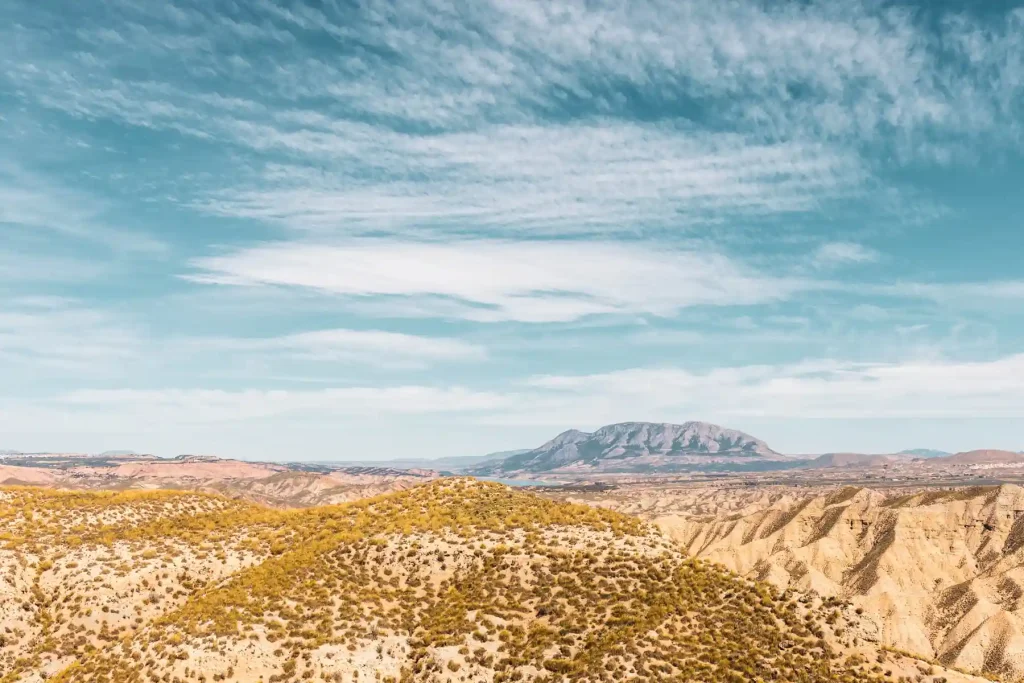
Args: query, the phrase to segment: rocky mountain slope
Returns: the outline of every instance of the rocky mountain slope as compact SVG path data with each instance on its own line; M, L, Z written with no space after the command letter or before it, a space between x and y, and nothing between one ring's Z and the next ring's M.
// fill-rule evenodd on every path
M797 680L809 683L919 679L965 681L969 678L879 649L863 639L857 615L846 604L784 593L688 557L652 527L618 513L548 501L494 484L447 480L356 503L294 511L273 510L224 497L178 492L83 493L30 489L0 489L0 679L7 681L103 682L212 681L358 681L455 683L465 681L722 681Z
M1024 489L1013 485L944 490L882 491L853 487L811 492L800 488L724 489L646 489L606 496L597 503L641 515L656 522L691 555L716 561L745 576L769 581L779 586L850 601L863 615L875 637L883 644L947 664L1012 680L1024 680Z
M566 431L538 448L511 456L499 462L474 470L478 474L507 474L569 472L647 472L670 471L688 466L785 459L767 446L764 442L744 433L703 422L688 422L680 425L659 423L631 422L605 426L592 433L575 430Z

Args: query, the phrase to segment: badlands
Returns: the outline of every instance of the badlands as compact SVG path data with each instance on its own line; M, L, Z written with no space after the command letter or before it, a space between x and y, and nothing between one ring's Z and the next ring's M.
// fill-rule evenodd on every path
M766 581L781 589L840 600L853 606L870 641L938 663L1007 680L1024 680L1024 489L1015 484L969 485L892 485L837 485L806 480L798 485L736 478L715 482L624 482L611 489L547 494L562 499L618 510L653 522L690 556L705 559L747 578ZM866 477L847 470L842 478Z
M556 501L494 483L447 477L399 492L344 504L296 509L274 509L238 498L188 491L70 491L28 486L0 489L0 681L177 683L219 681L379 681L383 683L490 681L772 681L918 681L959 683L981 679L882 647L872 628L848 601L771 586L687 555L685 548L648 523L623 513ZM682 519L672 533L691 534Z

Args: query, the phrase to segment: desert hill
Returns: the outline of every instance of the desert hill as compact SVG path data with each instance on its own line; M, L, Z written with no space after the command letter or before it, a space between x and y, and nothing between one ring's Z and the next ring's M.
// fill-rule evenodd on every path
M780 591L687 556L653 527L616 512L550 501L502 486L464 480L441 480L403 492L343 505L280 511L220 496L183 492L66 492L35 488L0 489L0 679L7 681L267 681L577 681L859 681L908 680L925 672L961 682L968 678L880 649L863 639L857 615L845 604Z
M605 426L592 433L569 429L538 448L520 453L473 470L477 474L514 474L604 472L649 472L668 471L688 466L739 462L785 460L763 442L745 433L702 422L688 422L680 425L660 423L630 422Z
M909 460L911 456L897 454L893 455L849 453L828 453L808 461L801 466L809 468L844 467L852 467L867 468L884 466Z
M932 463L941 464L968 465L983 464L1024 464L1024 454L1005 450L982 449L958 453L953 455L935 458L931 460Z
M641 487L632 492L603 493L597 504L637 514L656 522L692 556L709 559L751 578L767 580L778 586L848 600L859 609L881 643L953 666L1015 680L1024 680L1024 489L1012 484L999 486L901 491L850 487L810 490L795 487L658 489Z
M436 477L437 473L430 470L403 470L387 467L350 466L346 467L311 465L295 466L224 459L211 456L181 456L166 459L149 456L78 456L74 457L44 455L17 457L0 464L0 485L33 485L82 490L132 490L177 489L218 493L278 507L300 507L339 503L405 489Z

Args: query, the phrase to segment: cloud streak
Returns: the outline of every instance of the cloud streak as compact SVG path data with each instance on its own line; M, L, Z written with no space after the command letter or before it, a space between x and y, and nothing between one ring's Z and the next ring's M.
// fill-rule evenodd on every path
M506 391L464 386L413 385L335 387L313 390L106 389L78 390L40 400L0 403L0 428L13 431L31 430L58 421L68 430L84 433L102 432L127 433L139 425L158 424L166 428L297 419L310 424L366 416L384 420L390 416L449 416L455 425L547 425L554 429L572 425L594 425L627 419L678 421L695 418L731 422L753 419L1024 419L1024 354L980 362L934 360L897 363L854 363L825 359L778 366L762 365L723 367L697 374L678 367L636 368L599 374L528 377Z
M422 336L376 330L324 329L266 338L213 338L188 340L185 344L198 352L220 351L253 354L329 363L365 363L375 366L403 368L421 368L433 363L460 361L481 361L487 358L486 349L479 345L452 338Z
M385 309L455 317L482 322L515 321L536 323L574 320L590 315L671 315L686 307L753 304L779 300L807 286L803 281L755 274L720 254L674 249L654 249L640 244L585 242L509 242L486 240L473 240L454 243L413 243L384 241L363 241L341 246L295 243L268 244L193 262L197 272L187 277L199 283L244 286L280 286L312 289L332 294L366 311L373 303L365 299L375 296Z
M622 419L622 415L655 416L648 419L679 420L690 414L725 418L931 418L1024 417L1024 355L1019 354L988 361L913 360L896 363L858 363L826 359L779 366L722 367L698 374L676 367L631 369L590 375L538 376L525 381L524 386L545 392L548 405L515 418L530 423L550 413L567 424L592 424L607 420Z

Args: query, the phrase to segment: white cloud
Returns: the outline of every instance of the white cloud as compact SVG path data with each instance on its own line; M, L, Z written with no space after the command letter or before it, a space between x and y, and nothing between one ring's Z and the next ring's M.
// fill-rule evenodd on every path
M575 426L591 426L630 419L659 421L710 420L729 425L757 420L978 419L1024 419L1024 354L982 362L925 360L896 363L853 363L826 359L779 366L756 365L691 372L677 367L639 368L592 375L536 376L500 389L424 385L335 387L315 390L110 389L74 391L43 400L0 401L0 430L22 433L46 433L56 424L69 433L136 433L141 425L159 425L164 431L190 427L242 425L250 421L278 420L280 425L336 425L350 419L422 416L440 420L452 430L473 425L549 425L552 430Z
M93 375L105 375L113 368L140 357L144 349L143 338L138 329L101 310L78 307L64 299L45 297L30 297L11 300L0 306L0 369L10 376L15 372L32 374L44 371Z
M485 361L488 357L486 347L457 338L418 335L379 330L321 329L267 337L247 337L159 335L129 315L84 305L79 301L58 297L14 297L0 305L0 376L26 378L60 378L61 383L77 386L89 381L139 379L151 381L167 372L178 378L184 372L197 377L287 377L296 362L308 361L321 364L324 369L345 368L347 372L383 369L419 370L443 363ZM4 388L16 391L23 378Z
M873 3L780 3L647 0L638 3L492 0L466 6L438 0L405 3L400 13L387 1L310 7L258 2L244 18L187 0L150 7L123 2L102 3L98 20L74 29L91 59L79 64L62 54L36 54L32 22L12 22L7 40L6 78L30 101L81 117L106 119L242 147L254 155L239 164L229 188L197 183L183 201L215 215L254 218L300 228L364 233L428 227L457 233L471 230L548 232L678 231L696 224L819 210L845 198L879 201L872 157L949 162L986 141L1019 145L1024 97L1024 20L1020 11L982 16L938 13L939 22ZM318 35L364 48L325 56L301 38ZM153 61L145 80L127 80L122 67L135 64L141 50ZM630 123L640 110L652 115L684 113L669 123ZM229 97L201 85L221 78L237 86Z
M157 253L166 250L166 245L153 237L139 232L113 228L103 222L103 215L108 207L106 203L88 194L65 186L44 175L32 172L7 160L0 160L0 225L6 225L9 231L12 225L31 232L43 231L103 244L116 251L128 252ZM8 272L15 272L13 265Z
M507 418L515 423L546 423L546 417L559 424L592 424L629 418L674 421L701 416L727 421L738 417L761 418L987 418L1024 417L1024 353L990 361L972 362L936 359L885 363L858 363L832 360L810 361L790 365L719 368L698 374L675 367L633 369L592 375L531 377L523 385L544 394L535 411L529 409Z
M885 142L911 153L928 149L933 137L951 134L1013 136L1020 108L1024 17L1019 10L976 17L964 12L918 13L868 2L703 3L696 0L645 0L628 4L574 0L491 0L468 5L438 0L405 3L399 13L388 0L284 9L272 2L253 3L247 19L181 0L156 7L107 2L100 21L76 29L77 38L102 45L99 63L114 73L143 50L154 63L176 67L176 74L218 76L291 103L317 98L365 119L395 121L434 128L465 129L482 120L526 121L573 106L590 114L630 112L623 90L642 92L649 103L677 109L693 104L708 106L715 120L772 139L806 138ZM318 35L366 49L338 52L329 59L302 44L301 35ZM142 126L166 115L166 108L134 108L124 103ZM90 114L90 101L73 97L61 101L51 93L48 104ZM96 84L86 71L81 85ZM253 47L242 59L241 52L236 45ZM287 42L287 54L272 49ZM29 30L16 23L11 31Z
M820 246L813 255L813 264L819 268L876 262L880 259L880 254L876 251L860 244L848 242L832 242Z
M219 350L287 356L314 361L351 363L358 362L378 366L403 367L423 367L429 363L449 361L480 361L488 356L484 347L454 338L431 337L375 330L325 329L266 338L211 338L190 340L189 345L197 350Z
M735 135L688 132L669 126L608 121L560 126L493 126L479 133L450 133L421 139L380 130L368 136L361 125L334 125L321 132L318 122L302 136L318 135L319 145L301 152L331 158L330 168L349 168L349 173L291 165L270 165L246 187L214 191L194 203L195 208L218 215L261 219L301 230L360 232L424 227L447 232L467 231L554 233L677 231L726 216L764 217L823 208L828 203L858 195L868 175L853 156L814 145L789 144L761 145ZM303 143L265 131L244 137L287 146ZM364 166L368 160L381 171L367 175Z
M62 407L72 412L68 419L95 418L107 423L130 424L137 419L144 422L163 421L176 424L239 421L289 415L302 419L315 419L387 414L396 415L455 413L471 413L486 410L497 410L508 403L508 399L500 394L461 387L439 387L409 385L390 387L350 387L313 390L266 390L258 389L234 391L199 389L134 390L130 389L96 390L79 390L57 397L46 408Z
M187 277L198 282L231 285L277 285L321 290L366 306L366 297L387 297L373 302L388 310L396 297L400 312L420 311L426 315L446 315L484 322L511 320L526 322L568 321L595 314L648 314L668 316L690 306L755 304L782 299L809 285L799 280L759 275L719 254L621 243L583 242L511 242L476 240L445 244L413 243L372 240L337 246L302 243L267 244L193 262L198 272Z

